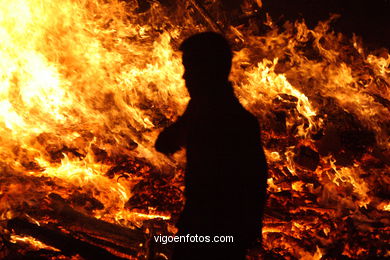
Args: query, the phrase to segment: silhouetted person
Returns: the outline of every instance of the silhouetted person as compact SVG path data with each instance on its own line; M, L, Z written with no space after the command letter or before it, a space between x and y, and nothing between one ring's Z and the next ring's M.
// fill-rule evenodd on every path
M185 206L177 225L179 231L177 235L207 235L212 237L216 235L229 235L234 236L234 243L176 243L172 259L245 259L246 250L257 238L261 238L261 224L265 199L267 174L267 166L260 139L260 131L257 119L243 108L234 94L232 86L228 79L231 67L232 54L229 44L223 36L209 32L194 35L183 42L180 49L183 53L183 64L185 68L184 79L191 99L184 114L172 125L163 130L156 141L156 149L165 154L172 154L182 147L186 148L187 165L185 176Z

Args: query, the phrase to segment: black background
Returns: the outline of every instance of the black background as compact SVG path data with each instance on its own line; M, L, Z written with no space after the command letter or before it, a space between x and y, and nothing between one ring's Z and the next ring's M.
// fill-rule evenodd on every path
M328 19L330 14L340 14L341 16L333 25L333 29L337 32L341 32L350 35L354 33L362 37L365 43L374 48L384 47L390 50L390 0L299 0L263 0L263 9L270 14L273 20L280 24L287 20L294 21L303 17L310 28L312 28L317 24L319 20L324 20Z

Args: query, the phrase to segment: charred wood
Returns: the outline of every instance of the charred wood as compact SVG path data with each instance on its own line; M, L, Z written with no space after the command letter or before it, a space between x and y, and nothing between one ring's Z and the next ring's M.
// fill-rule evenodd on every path
M33 237L46 244L61 250L62 253L67 256L73 256L77 254L86 259L96 259L119 260L124 258L119 257L115 256L103 249L92 245L69 236L58 230L50 229L44 226L39 226L22 219L17 218L8 221L7 227L14 230L17 234L24 235L28 235Z
M69 230L84 233L99 239L103 239L111 243L127 248L139 249L139 245L145 243L146 238L143 232L137 229L133 230L129 228L110 223L91 217L85 215L73 209L57 194L50 194L51 203L50 205L52 208L51 217L58 220L63 227Z
M78 235L83 241L87 241L87 242L99 247L107 249L110 252L115 254L116 255L122 255L129 256L129 257L137 255L139 252L139 250L135 250L135 249L122 246L118 245L118 244L115 240L115 244L114 242L105 240L105 238L97 238L85 233L78 233Z
M302 167L312 171L316 171L315 170L319 164L320 160L320 157L318 153L309 147L305 146L300 146L302 147L299 147L295 154L294 161L299 165Z
M191 0L189 1L195 9L206 22L210 28L214 31L218 32L223 33L223 31L221 27L213 20L206 10L199 1L195 0Z

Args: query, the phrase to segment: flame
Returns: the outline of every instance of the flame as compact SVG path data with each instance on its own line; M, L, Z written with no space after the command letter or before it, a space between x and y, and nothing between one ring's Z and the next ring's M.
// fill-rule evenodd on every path
M44 249L52 251L57 251L57 252L61 251L53 247L49 246L30 236L25 236L11 235L10 243L17 243L21 242L29 244L30 246L36 250L40 249Z
M144 220L158 218L172 224L175 218L170 211L152 204L141 210L128 204L137 193L136 184L143 180L154 181L151 176L164 176L179 192L183 188L180 179L184 162L184 153L168 158L154 151L153 144L161 128L174 121L183 111L189 99L182 78L183 68L177 46L187 35L207 29L181 7L173 18L165 7L155 2L145 14L137 14L132 1L68 0L16 0L1 1L0 18L0 220L6 220L23 213L24 207L39 207L47 201L47 195L54 192L85 214L114 223L142 226ZM231 79L241 103L259 118L263 128L262 137L270 168L269 189L270 200L264 221L263 240L265 250L278 252L279 256L305 259L321 259L342 237L341 254L353 258L364 257L371 253L384 256L389 253L362 238L355 244L355 233L377 242L384 239L386 221L383 216L389 211L389 201L384 199L381 192L390 181L384 174L390 169L386 162L389 146L388 137L390 56L388 51L367 53L357 37L350 39L329 29L334 16L327 22L321 22L312 30L302 22L288 23L279 29L268 19L269 32L259 37L243 27L233 27L227 37L240 36L240 48L236 48ZM79 193L95 203L103 205L88 208L73 201ZM182 202L171 194L165 194L178 212ZM40 241L13 235L13 241L29 240L31 245ZM296 240L311 241L304 246ZM147 198L156 196L150 190ZM135 170L128 170L131 162Z

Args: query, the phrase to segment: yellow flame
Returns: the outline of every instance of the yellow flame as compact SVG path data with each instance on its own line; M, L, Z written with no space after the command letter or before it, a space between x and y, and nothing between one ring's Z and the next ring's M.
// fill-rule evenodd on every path
M34 238L35 237L27 236L11 235L11 237L10 242L13 243L20 243L18 242L28 243L29 245L37 250L40 249L44 249L48 250L55 251L59 252L60 250L56 248L49 246Z

